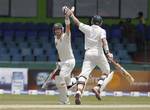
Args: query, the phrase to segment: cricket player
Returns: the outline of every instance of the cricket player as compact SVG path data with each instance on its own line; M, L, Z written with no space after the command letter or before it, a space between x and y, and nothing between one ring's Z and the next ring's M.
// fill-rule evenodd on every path
M59 57L60 61L59 63L60 67L60 71L58 75L55 76L55 80L57 88L58 88L59 94L59 104L70 104L67 92L67 86L68 88L71 84L72 86L71 81L71 73L75 65L75 60L72 49L71 44L71 38L70 25L70 21L69 17L65 15L65 22L66 28L64 33L64 28L62 24L60 23L58 23L54 24L53 30L54 29L55 44Z
M110 53L106 37L106 32L103 28L99 27L101 26L103 21L101 17L101 16L96 15L92 17L91 23L92 25L90 26L83 23L78 20L75 16L73 12L69 9L68 8L67 15L69 16L73 19L74 23L78 26L80 31L82 31L85 35L85 50L86 50L82 67L82 70L78 78L77 87L77 91L75 97L75 104L79 105L80 103L81 105L81 96L85 87L87 81L92 70L97 66L101 69L102 73L102 75L99 80L97 84L92 90L95 94L97 99L99 100L101 99L100 94L105 87L112 78L113 76L113 72L110 73L110 67L107 58L111 58L114 56Z

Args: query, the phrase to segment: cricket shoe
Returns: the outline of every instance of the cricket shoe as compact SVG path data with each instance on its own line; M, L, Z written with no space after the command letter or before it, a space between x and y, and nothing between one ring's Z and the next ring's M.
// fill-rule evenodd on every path
M98 100L101 100L100 91L98 87L96 85L92 90L92 91L95 95Z
M76 105L80 105L81 103L81 92L79 91L78 90L75 96L75 103Z

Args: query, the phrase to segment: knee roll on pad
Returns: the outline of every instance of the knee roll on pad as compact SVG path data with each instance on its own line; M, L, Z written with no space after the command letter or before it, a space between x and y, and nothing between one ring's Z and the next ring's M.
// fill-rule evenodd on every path
M112 80L114 72L112 71L107 77L106 79L105 77L105 81L104 79L102 84L101 85L99 81L98 84L99 86L100 84L100 92L103 91L103 90L110 81Z
M108 75L102 75L100 79L105 79L107 76Z
M98 82L98 85L101 86L104 82L104 81L107 77L107 75L103 74L105 75L102 75Z
M87 78L83 77L85 76L80 76L78 79L77 85L78 84L85 84Z
M74 84L78 83L77 82L77 79L74 77L71 78L71 83Z
M99 80L98 83L99 87L100 86L104 83L104 80Z

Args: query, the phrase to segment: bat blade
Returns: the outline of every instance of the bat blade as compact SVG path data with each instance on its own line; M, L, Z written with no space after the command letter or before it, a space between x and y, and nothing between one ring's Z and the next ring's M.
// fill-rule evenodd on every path
M55 73L59 71L59 67L56 67L50 74L47 78L43 84L41 88L44 89L46 89L48 85L48 82L53 79L54 79L54 75L57 74Z
M134 83L134 79L129 72L118 63L112 59L109 59L114 66L119 70L120 70L122 75L127 79L130 84L133 84Z
M130 83L130 84L134 83L134 79L129 72L127 72L120 64L120 68L122 72L122 73L125 77Z

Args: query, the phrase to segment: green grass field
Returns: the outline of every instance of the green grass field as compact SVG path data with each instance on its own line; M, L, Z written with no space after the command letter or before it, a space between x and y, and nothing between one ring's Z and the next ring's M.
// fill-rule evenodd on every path
M0 110L89 110L93 109L94 110L136 110L150 110L150 97L107 97L103 97L101 101L99 101L93 96L86 96L82 97L82 105L75 105L74 102L74 98L72 95L70 98L71 105L58 105L57 103L58 97L56 96L37 95L36 95L0 95Z

